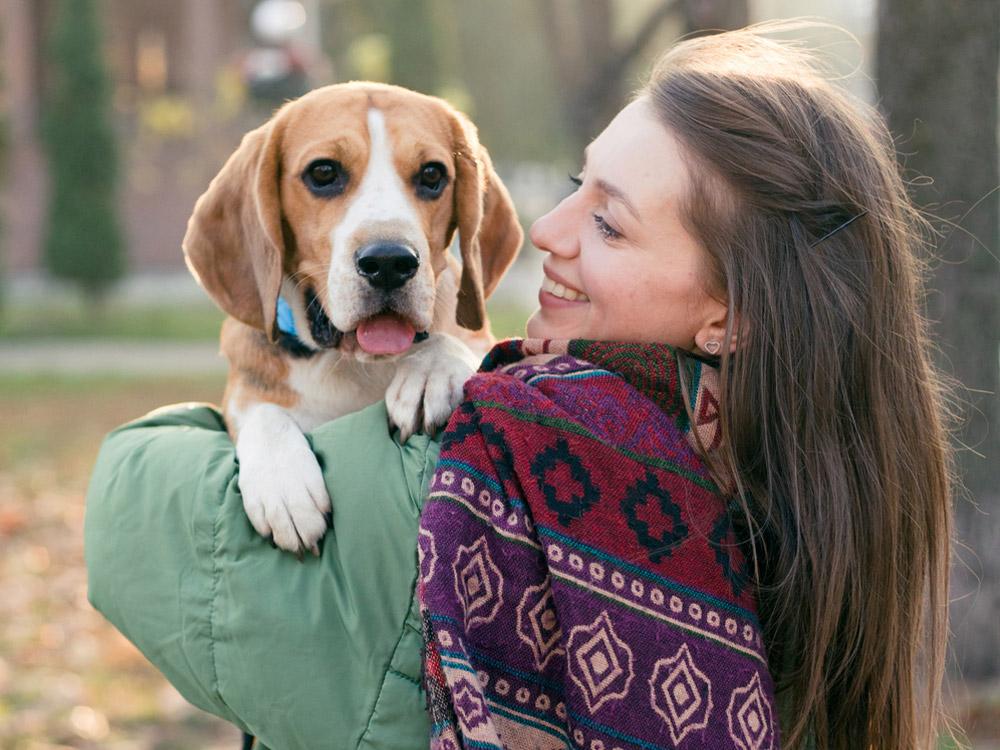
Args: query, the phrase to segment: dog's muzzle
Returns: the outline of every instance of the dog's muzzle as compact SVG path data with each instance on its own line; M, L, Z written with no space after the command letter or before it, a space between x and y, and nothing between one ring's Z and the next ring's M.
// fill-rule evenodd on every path
M386 242L378 242L367 245L359 250L356 255L356 266L358 273L374 287L386 291L390 291L399 288L415 275L419 267L419 256L413 249L401 244Z

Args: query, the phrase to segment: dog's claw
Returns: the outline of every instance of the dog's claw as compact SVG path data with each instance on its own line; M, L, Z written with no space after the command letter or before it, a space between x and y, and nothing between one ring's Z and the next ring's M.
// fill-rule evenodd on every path
M426 343L402 360L395 376L386 393L386 404L391 423L398 426L402 443L422 429L430 435L447 421L452 411L461 402L464 382L475 372L477 360L461 341L445 334L434 334Z

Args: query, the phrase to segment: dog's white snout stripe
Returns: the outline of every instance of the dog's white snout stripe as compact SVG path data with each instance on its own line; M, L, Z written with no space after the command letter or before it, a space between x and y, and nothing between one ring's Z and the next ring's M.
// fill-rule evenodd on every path
M413 250L421 263L427 258L428 248L411 192L397 171L393 158L393 148L383 112L371 107L367 115L370 150L367 166L357 193L342 219L332 231L330 237L332 254L328 282L332 322L340 328L354 324L357 283L368 284L357 268L358 240L370 243L380 240L400 244Z
M422 236L419 218L403 181L396 170L393 160L393 150L382 111L372 108L368 113L367 119L370 141L370 151L368 164L357 195L340 223L334 231L334 248L343 248L360 229L377 232L380 226L396 235L393 239L409 244Z

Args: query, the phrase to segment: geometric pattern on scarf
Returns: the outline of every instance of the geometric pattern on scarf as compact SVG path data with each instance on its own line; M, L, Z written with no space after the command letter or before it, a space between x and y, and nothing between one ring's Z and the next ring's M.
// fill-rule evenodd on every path
M421 519L419 595L425 642L424 673L431 718L433 750L469 748L699 749L777 750L779 743L773 690L745 561L728 514L735 511L713 481L697 447L718 447L718 381L714 368L696 360L681 374L675 350L662 345L516 340L498 344L466 386L464 401L449 420ZM682 379L687 383L689 403L685 404Z

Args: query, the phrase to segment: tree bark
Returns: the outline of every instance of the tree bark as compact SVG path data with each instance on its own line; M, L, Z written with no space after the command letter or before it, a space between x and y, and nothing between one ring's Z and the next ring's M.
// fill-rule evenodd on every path
M1000 209L997 136L998 62L1000 55L1000 5L994 0L879 0L876 76L883 108L903 156L906 178L929 177L933 182L912 181L912 196L941 230L927 310L940 348L940 366L960 382L961 420L956 436L958 472L966 490L956 499L956 533L968 550L957 544L952 583L953 674L956 667L967 680L1000 676L1000 495L1000 416L998 346L1000 339Z
M663 23L677 10L680 0L664 0L655 6L637 30L629 39L615 40L612 36L614 14L610 0L588 0L567 5L559 0L546 0L539 4L540 19L552 58L555 73L563 93L564 122L577 148L581 149L601 131L625 102L622 88L627 68L645 49Z
M600 132L624 103L623 85L630 65L644 53L667 19L680 15L688 32L710 32L741 27L749 22L748 0L663 0L653 6L643 21L628 39L614 40L610 34L615 25L611 0L590 0L568 3L564 0L546 0L539 4L540 19L551 53L555 74L564 93L564 121L577 147L581 149Z

